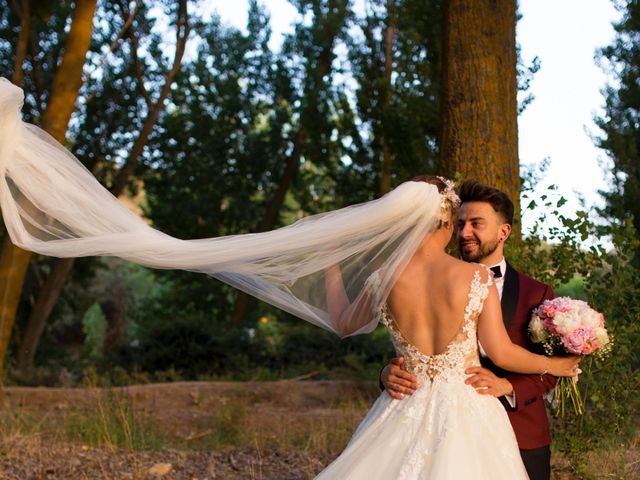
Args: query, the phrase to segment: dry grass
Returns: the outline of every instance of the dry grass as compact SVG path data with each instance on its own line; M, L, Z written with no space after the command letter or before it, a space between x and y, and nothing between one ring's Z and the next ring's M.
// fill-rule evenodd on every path
M564 461L565 466L560 472L570 472L571 476L563 477L558 475L557 480L576 478L587 480L603 480L608 479L617 480L640 479L640 434L627 443L606 443L597 450L576 455L570 461L560 454L556 456Z
M156 463L171 463L172 471L166 478L209 478L302 479L311 478L341 450L378 392L374 384L338 382L300 382L282 381L261 383L195 382L149 385L110 389L41 389L13 387L0 390L0 479L95 478L150 478L149 469ZM640 478L639 463L640 446L637 440L630 445L604 445L601 450L570 459L559 454L554 455L554 476L555 480Z

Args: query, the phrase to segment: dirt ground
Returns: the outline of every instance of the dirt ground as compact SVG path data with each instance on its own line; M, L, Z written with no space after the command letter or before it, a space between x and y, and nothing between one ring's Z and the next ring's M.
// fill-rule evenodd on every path
M337 382L300 382L282 381L253 383L189 382L145 385L110 389L79 389L6 387L0 390L0 407L5 414L11 414L21 426L0 433L0 479L14 480L41 479L250 479L310 479L332 459L359 420L367 405L377 394L375 385ZM162 438L160 450L143 450L109 445L110 421L129 408L134 418L146 419L145 427L150 425L154 436ZM105 437L101 445L70 440L59 431L71 416L83 414L98 423L105 421L105 426L97 426L97 433ZM335 441L342 442L336 451ZM141 429L140 424L127 427Z
M91 388L74 389L7 387L0 389L1 428L0 435L0 480L87 479L260 479L287 480L312 478L340 452L369 405L379 393L376 384L328 381L280 381L248 383L210 382L187 382L133 386L106 390ZM554 460L554 480L573 480L579 478L561 457Z

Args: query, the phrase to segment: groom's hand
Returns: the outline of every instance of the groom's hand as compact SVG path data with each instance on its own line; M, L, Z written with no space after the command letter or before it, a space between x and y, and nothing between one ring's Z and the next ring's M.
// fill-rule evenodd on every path
M404 357L401 356L392 358L389 364L384 367L380 375L380 379L389 395L395 399L401 400L405 395L411 395L418 387L418 378L402 369L404 362Z
M465 383L474 387L478 393L491 395L495 397L499 397L513 394L513 388L510 382L503 378L497 377L494 373L487 369L482 367L473 367L465 370L465 373L471 375L470 377L465 380Z

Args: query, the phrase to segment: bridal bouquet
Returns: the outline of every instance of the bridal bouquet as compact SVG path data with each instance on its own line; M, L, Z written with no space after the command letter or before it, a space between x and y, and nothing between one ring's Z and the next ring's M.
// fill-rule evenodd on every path
M566 353L586 356L592 354L598 358L604 358L611 351L612 343L604 325L604 316L589 306L587 302L566 297L560 297L550 300L545 300L538 308L534 309L529 327L530 336L532 341L543 345L546 354L550 355ZM565 399L570 400L576 414L580 415L584 414L584 404L577 386L577 377L559 377L556 387L556 392L558 400L557 413L563 416L565 408Z

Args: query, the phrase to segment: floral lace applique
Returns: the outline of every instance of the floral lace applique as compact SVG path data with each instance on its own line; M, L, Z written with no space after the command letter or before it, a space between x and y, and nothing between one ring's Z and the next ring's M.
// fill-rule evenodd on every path
M386 304L382 306L380 313L380 320L389 330L397 354L405 357L407 370L419 377L426 378L433 382L437 378L447 381L465 378L464 371L466 367L472 364L478 364L477 336L476 327L477 319L488 293L488 288L493 282L492 275L489 274L486 282L482 282L480 275L480 268L474 274L470 286L462 324L454 339L448 344L442 353L431 355L424 354L406 339L399 330Z

